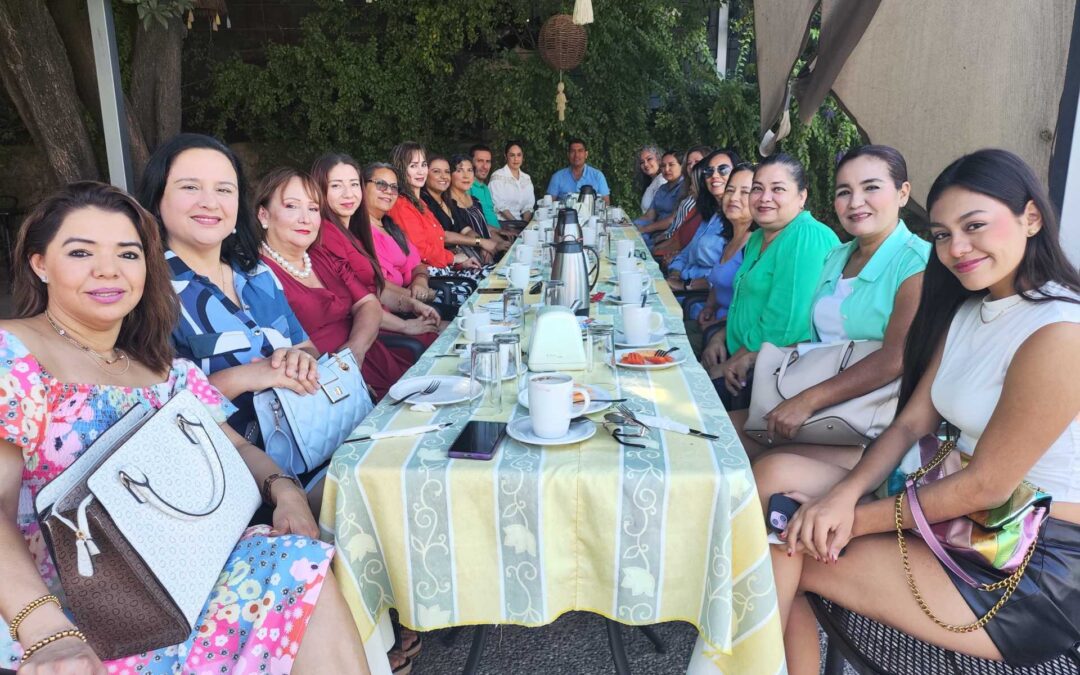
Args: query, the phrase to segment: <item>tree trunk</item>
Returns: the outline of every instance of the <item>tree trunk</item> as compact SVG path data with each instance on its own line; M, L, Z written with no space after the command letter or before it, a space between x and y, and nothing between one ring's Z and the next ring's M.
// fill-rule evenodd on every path
M58 182L100 178L93 148L80 104L69 59L53 20L42 0L3 0L0 4L0 77L24 124L43 153Z
M147 148L151 150L181 131L181 106L182 46L187 30L182 20L171 20L167 28L153 21L148 30L140 23L136 31L132 60L133 64L130 99L134 116L138 121Z

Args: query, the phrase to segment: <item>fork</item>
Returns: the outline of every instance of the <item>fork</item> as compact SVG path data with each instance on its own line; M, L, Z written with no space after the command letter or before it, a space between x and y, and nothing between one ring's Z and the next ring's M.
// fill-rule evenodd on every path
M620 403L616 405L616 409L642 427L647 430L651 430L651 427L640 421L632 411L625 405Z
M654 353L654 357L664 357L670 354L675 351L680 350L680 347L676 346L665 350L657 349Z
M423 390L414 391L404 396L396 401L391 405L395 406L400 405L410 398L417 395L429 395L435 392L440 387L440 381L436 380L432 380Z

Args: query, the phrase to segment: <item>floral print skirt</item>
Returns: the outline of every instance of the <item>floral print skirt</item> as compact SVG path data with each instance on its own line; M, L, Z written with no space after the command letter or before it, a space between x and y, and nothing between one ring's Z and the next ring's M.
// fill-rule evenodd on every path
M108 672L116 675L229 673L234 674L261 673L282 674L290 672L310 617L317 601L333 555L332 547L319 541L296 535L269 536L269 526L250 527L237 544L208 600L200 622L186 642L146 653L106 662Z

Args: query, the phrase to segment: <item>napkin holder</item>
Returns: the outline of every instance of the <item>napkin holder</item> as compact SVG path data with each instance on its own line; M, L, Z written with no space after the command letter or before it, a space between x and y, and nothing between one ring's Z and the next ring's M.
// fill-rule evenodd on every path
M567 306L544 306L539 311L531 335L528 350L528 367L530 371L539 372L573 370L584 370L586 366L586 356L581 333L581 328L578 318Z

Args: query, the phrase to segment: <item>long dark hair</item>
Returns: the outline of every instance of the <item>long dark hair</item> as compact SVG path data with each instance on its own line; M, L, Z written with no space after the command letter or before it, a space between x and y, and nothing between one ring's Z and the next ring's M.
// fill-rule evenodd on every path
M191 133L181 133L171 138L157 148L151 156L143 172L138 191L138 200L156 219L159 226L161 239L167 242L168 236L160 212L160 204L174 159L186 151L192 149L207 149L219 152L229 160L237 174L238 206L235 230L222 240L220 259L228 265L237 267L246 272L251 272L259 262L258 237L248 199L248 188L246 178L238 157L228 146L213 137Z
M355 159L344 153L331 152L323 155L315 160L310 173L318 187L321 198L321 213L324 224L327 220L339 229L354 248L371 262L378 293L382 293L385 283L376 253L363 195L364 184L362 169ZM354 168L361 180L361 193L357 210L350 218L349 224L344 223L331 208L327 197L329 186L329 172L341 163Z
M386 232L397 244L404 254L408 255L410 251L408 239L404 233L388 213L381 218L381 224ZM362 176L365 184L370 183L373 179L375 172L380 169L387 170L396 175L399 182L399 187L402 184L404 176L396 172L394 166L388 163L374 162L365 166ZM401 198L401 192L399 188L399 198Z
M81 181L69 184L45 199L27 216L20 227L14 249L12 273L16 318L28 318L45 311L48 301L48 287L31 269L30 258L37 254L43 254L68 216L81 209L94 208L128 217L134 225L142 245L146 274L142 297L129 314L124 317L115 346L158 374L169 369L175 354L170 335L177 321L179 302L171 284L171 274L165 258L158 222L129 194L113 186L91 181Z
M721 211L719 201L706 191L703 194L702 189L705 185L704 169L709 166L710 162L718 156L726 156L730 161L733 167L728 176L728 181L740 167L747 166L742 164L738 155L734 150L722 148L708 153L701 161L696 164L692 172L696 197L695 208L700 216L702 224L706 223L719 211L724 224L725 239L730 239L733 228Z
M1075 293L1080 293L1080 275L1067 259L1060 245L1058 219L1047 192L1032 169L1016 154L1002 149L984 149L957 159L938 176L927 195L928 213L947 188L958 187L998 200L1015 215L1020 216L1031 201L1043 217L1041 229L1028 239L1013 282L1014 289L1025 301L1038 303L1056 300L1078 302L1077 298L1047 293L1042 287L1052 281ZM970 291L964 288L956 276L939 260L936 247L931 252L924 274L920 302L905 344L900 401L901 408L908 401L947 331L958 307L969 298L984 295L986 291Z
M419 153L422 159L426 162L426 151L423 145L414 141L405 141L395 146L391 153L391 167L398 175L398 181L400 186L399 197L404 197L423 214L427 207L420 198L412 193L412 189L408 182L407 172L408 166L415 154Z

